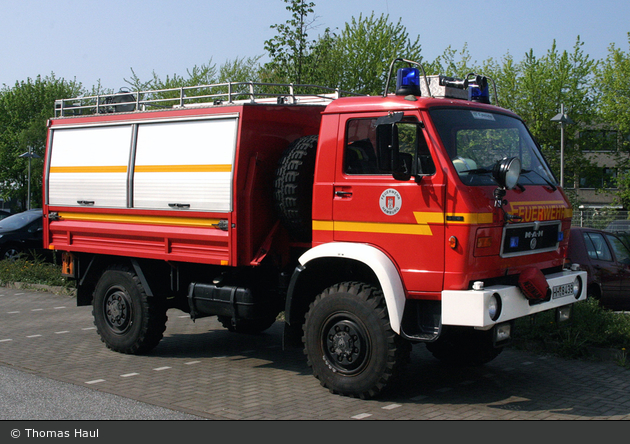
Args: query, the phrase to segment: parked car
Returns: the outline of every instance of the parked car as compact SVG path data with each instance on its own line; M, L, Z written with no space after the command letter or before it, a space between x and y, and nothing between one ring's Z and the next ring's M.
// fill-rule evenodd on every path
M619 237L612 233L606 231L587 228L573 227L570 232L568 253L567 257L570 262L579 264L588 273L587 292L588 296L598 299L603 307L615 310L630 310L630 250Z
M3 210L0 210L0 220L1 220L9 216L11 216L11 213L7 211Z
M12 215L0 220L0 260L14 260L22 255L34 252L44 252L43 245L43 214L41 209L34 209Z
M609 223L604 230L612 233L619 237L630 250L630 220L616 220Z
M605 229L605 231L625 231L630 232L630 219L625 219L627 220L616 220L609 223Z

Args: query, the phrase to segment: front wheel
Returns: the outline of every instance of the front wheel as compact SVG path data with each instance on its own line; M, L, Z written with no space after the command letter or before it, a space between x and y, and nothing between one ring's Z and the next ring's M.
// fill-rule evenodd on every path
M104 272L97 284L94 292L93 305L93 311L94 321L99 335L108 348L121 353L136 354L145 353L154 348L161 340L166 326L166 306L154 297L148 297L136 274L124 268L113 268Z
M391 329L384 299L381 291L367 284L356 282L346 282L330 287L320 294L311 305L306 316L303 340L308 361L315 377L333 393L366 399L376 396L383 391L401 363L406 362L405 353L409 348L404 345L404 340Z

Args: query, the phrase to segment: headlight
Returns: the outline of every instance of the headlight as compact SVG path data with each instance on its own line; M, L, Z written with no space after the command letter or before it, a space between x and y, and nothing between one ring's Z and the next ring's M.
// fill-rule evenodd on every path
M496 321L499 317L501 313L501 299L498 293L494 293L490 298L488 302L488 313L491 320Z
M495 164L493 171L493 176L500 187L507 189L512 189L516 187L521 171L521 161L516 157L511 158L505 158Z
M577 276L573 282L573 294L575 298L575 299L579 299L580 296L582 292L582 280L580 276Z

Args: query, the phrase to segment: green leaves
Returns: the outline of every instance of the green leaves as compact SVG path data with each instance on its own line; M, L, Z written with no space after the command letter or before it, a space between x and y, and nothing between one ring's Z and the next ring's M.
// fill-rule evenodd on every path
M41 176L46 139L47 120L54 116L54 103L56 99L75 97L83 92L81 83L57 78L52 74L44 78L40 76L17 83L11 88L5 86L0 92L0 195L5 201L15 197L21 202L22 208L26 208L28 165L28 160L17 157L30 149L41 158L31 160L32 187L31 185L32 208L41 207L42 203Z

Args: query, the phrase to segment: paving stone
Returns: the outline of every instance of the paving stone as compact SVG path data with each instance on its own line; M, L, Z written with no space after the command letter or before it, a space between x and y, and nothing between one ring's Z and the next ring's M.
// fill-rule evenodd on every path
M630 420L630 371L611 362L590 362L569 360L507 348L498 358L482 367L459 368L447 366L434 359L422 344L414 346L411 363L403 370L400 380L378 399L365 401L331 394L312 376L301 349L282 350L282 323L277 323L265 333L258 335L237 335L226 330L212 317L193 322L179 311L170 310L164 340L150 353L140 356L119 354L107 349L95 331L90 307L76 307L73 297L21 289L0 288L0 364L40 375L211 419L238 420L467 420Z

